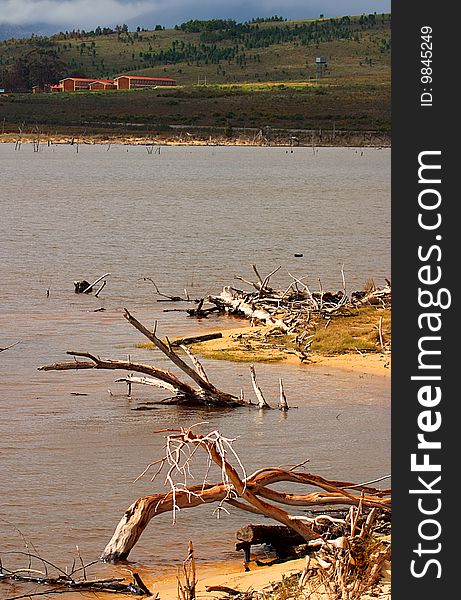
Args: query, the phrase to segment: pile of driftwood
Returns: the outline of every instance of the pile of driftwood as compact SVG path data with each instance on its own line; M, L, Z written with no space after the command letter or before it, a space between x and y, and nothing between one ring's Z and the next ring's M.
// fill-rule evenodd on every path
M204 435L194 433L192 429L166 430L165 455L148 466L138 479L155 468L154 481L164 469L166 473L165 481L169 488L169 492L150 495L139 498L126 510L101 558L107 561L125 560L152 518L166 512L172 513L174 522L180 509L192 508L208 503L217 503L216 513L227 512L227 507L232 507L274 520L288 529L291 536L306 546L306 550L327 552L327 549L340 547L348 529L353 537L359 528L363 538L371 534L373 524L388 519L391 509L391 489L380 490L370 485L376 481L357 484L351 482L330 480L298 469L303 465L297 465L291 468L265 467L248 476L233 446L234 440L224 437L217 430ZM208 458L208 466L200 484L188 485L188 480L191 476L192 461L197 449L203 450ZM290 513L285 507L320 507L327 507L325 514L310 516ZM288 492L271 486L283 482L318 489L304 493L298 491ZM330 507L349 507L346 518L334 518L327 514ZM245 561L249 559L248 547L262 537L259 529L259 538L244 536L240 549L246 550ZM221 478L219 482L209 483L207 479L213 463L218 466Z
M320 319L324 321L326 327L334 317L350 315L353 310L366 306L373 306L390 309L392 296L391 283L386 278L384 287L378 288L371 279L366 282L363 290L347 293L344 269L341 270L342 289L334 292L324 290L320 278L318 290L311 290L305 277L298 278L288 272L291 282L283 290L270 285L271 278L282 268L278 267L266 276L262 277L256 265L251 265L257 280L252 281L239 276L234 277L251 287L251 291L240 289L234 286L225 286L219 295L209 295L200 299L191 299L187 291L183 297L163 294L151 278L143 278L153 283L157 295L161 296L160 302L193 302L198 306L188 309L165 309L165 311L174 310L187 312L189 316L200 318L206 317L212 313L228 314L249 319L252 324L262 324L268 327L263 337L266 341L267 336L293 335L295 352L301 360L307 360L312 340L310 334ZM388 344L383 340L382 316L378 325L380 346L383 351L389 350Z
M219 296L208 296L206 300L217 307L220 312L243 316L256 322L260 321L267 325L277 328L284 333L291 333L308 330L312 316L321 316L328 319L349 309L367 305L376 305L384 307L389 307L391 303L391 283L386 279L386 286L378 290L371 279L362 291L355 291L350 294L347 293L344 273L342 269L343 290L335 292L324 291L319 279L319 291L312 291L302 277L298 278L288 273L292 281L285 289L276 289L270 285L270 278L282 268L280 266L263 279L255 265L251 265L257 277L257 281L250 281L238 276L236 278L251 286L254 291L249 292L226 285Z
M240 276L235 276L236 280L242 281L252 288L252 291L247 291L231 286L225 286L219 295L209 295L200 299L192 300L185 289L185 297L163 294L151 278L142 278L150 281L154 286L157 294L162 297L161 302L193 302L199 305L194 309L183 309L191 316L204 317L213 312L226 312L279 328L284 332L289 333L306 327L311 316L316 314L328 318L348 309L369 305L391 307L391 283L387 278L384 288L377 288L372 280L367 281L364 290L347 293L344 269L341 269L342 290L334 292L324 290L319 278L319 290L311 291L305 277L298 278L288 272L291 283L284 289L277 289L270 285L270 279L282 268L279 266L263 278L253 263L252 268L256 276L256 281L251 281ZM212 308L204 307L204 304L211 304Z
M131 572L132 580L128 581L124 578L88 578L88 571L92 565L96 564L98 560L85 565L77 548L79 562L75 561L70 569L63 569L40 556L31 553L26 544L27 552L14 552L8 554L24 555L27 559L27 565L21 568L9 569L0 559L0 582L10 583L14 585L21 584L28 587L29 591L8 597L2 596L6 600L18 600L22 598L44 597L50 595L64 594L72 592L102 592L125 595L131 597L154 597L153 593L148 589L138 573ZM39 592L35 591L37 585L43 586Z

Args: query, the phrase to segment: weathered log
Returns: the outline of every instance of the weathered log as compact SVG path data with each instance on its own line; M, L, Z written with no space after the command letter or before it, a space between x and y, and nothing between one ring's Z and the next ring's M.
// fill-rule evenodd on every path
M238 529L236 533L236 540L248 543L251 545L260 545L265 544L274 545L285 545L292 546L305 542L304 538L286 526L280 525L249 524Z
M171 341L171 347L178 347L182 345L188 345L221 338L223 337L223 333L218 332L217 333L205 334L197 336L183 338Z
M203 309L204 308L199 307L192 309L185 309L184 312L187 312L189 316L194 317L201 318L205 318L210 314L215 313L220 311L219 307L215 306L212 307Z
M206 486L198 485L190 487L187 491L180 491L152 495L139 498L126 510L111 539L105 548L100 558L104 561L116 562L126 559L148 524L153 517L174 510L192 508L207 503L221 502L226 496L227 492L224 486L219 484Z
M234 293L229 286L225 286L219 296L208 296L208 301L221 308L221 310L229 312L233 314L241 314L247 318L262 321L268 325L279 328L284 332L288 331L288 326L280 319L276 318L264 309L255 307L254 305L247 302L239 295Z

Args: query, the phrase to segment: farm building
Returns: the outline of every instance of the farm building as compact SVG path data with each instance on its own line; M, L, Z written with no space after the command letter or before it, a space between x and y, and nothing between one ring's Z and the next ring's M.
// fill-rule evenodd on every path
M95 82L95 79L85 78L69 78L62 79L59 83L62 87L61 91L68 92L87 90L89 90L91 83Z
M100 90L117 89L114 80L97 80L90 83L89 88L91 90Z
M160 86L176 86L176 80L169 78L154 78L142 76L124 76L115 77L115 81L118 90L124 90L146 88Z
M161 86L176 86L176 80L169 78L154 78L142 76L127 76L124 75L111 79L81 78L77 77L70 77L60 80L58 84L48 84L41 86L34 86L32 90L34 93L53 92L70 92L81 91L104 90L126 90L137 89Z

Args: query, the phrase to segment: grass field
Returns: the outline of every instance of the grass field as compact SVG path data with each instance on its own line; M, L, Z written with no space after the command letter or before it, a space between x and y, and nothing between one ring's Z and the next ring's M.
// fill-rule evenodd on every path
M209 86L205 87L187 86L164 90L143 90L124 92L79 92L71 94L16 94L0 97L0 109L4 119L3 131L14 131L32 129L39 125L43 132L63 131L68 125L89 131L123 129L155 132L171 125L196 126L264 128L269 126L290 129L330 129L354 131L376 130L386 132L390 130L389 107L390 85L365 84L345 85L325 85L256 85Z

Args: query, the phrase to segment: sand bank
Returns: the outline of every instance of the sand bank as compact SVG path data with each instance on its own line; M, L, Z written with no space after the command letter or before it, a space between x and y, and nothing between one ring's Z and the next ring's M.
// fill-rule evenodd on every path
M238 327L220 329L223 337L194 344L190 347L193 352L206 358L239 362L284 362L294 364L302 364L309 368L314 368L319 365L351 371L356 371L389 377L391 372L391 355L386 353L352 353L327 356L314 353L309 353L309 360L302 362L297 354L288 347L276 346L269 344L259 343L268 329L262 326L250 327L247 322Z

